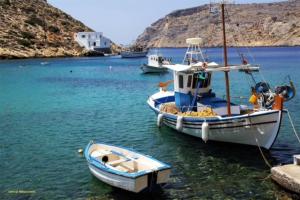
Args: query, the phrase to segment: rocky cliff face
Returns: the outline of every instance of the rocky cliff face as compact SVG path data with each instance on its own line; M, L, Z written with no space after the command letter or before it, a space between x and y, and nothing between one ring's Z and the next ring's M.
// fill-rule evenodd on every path
M242 4L226 5L227 14L226 12L227 21L226 28L227 29L228 45L235 46L291 46L300 45L300 0L291 0L286 2L259 4ZM140 45L145 45L148 47L186 47L185 39L191 37L202 37L205 46L222 46L221 19L221 14L216 12L210 12L212 7L209 4L197 7L175 11L160 19L154 23L149 27L137 38L136 43Z
M54 7L48 4L46 0L0 0L0 58L16 58L39 57L75 56L83 55L87 52L75 42L73 36L75 32L84 31L93 31L80 22L74 19L69 15Z

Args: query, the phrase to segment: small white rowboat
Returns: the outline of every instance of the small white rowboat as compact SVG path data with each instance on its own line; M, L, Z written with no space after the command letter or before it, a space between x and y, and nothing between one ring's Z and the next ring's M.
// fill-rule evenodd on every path
M155 186L164 184L168 181L171 171L171 166L161 162L155 159L145 155L123 148L92 141L87 145L84 154L86 159L90 170L93 175L100 180L110 185L129 191L137 193L143 190L151 189Z

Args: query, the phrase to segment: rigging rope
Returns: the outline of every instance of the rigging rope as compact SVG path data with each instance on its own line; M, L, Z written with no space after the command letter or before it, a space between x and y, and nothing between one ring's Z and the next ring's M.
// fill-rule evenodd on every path
M298 135L293 122L290 114L288 110L286 110L289 118L289 120L291 124L295 135L299 142L300 144L300 140L299 135Z
M245 47L247 51L254 63L256 62L256 61L252 53L251 52L249 47ZM226 15L229 21L230 22L231 22L229 13L226 7L225 8ZM263 74L263 72L262 74L259 70L259 74L261 78L264 81L262 82L266 82L266 80ZM234 42L233 40L235 46L238 47L238 43L235 37L233 37ZM241 51L238 50L238 48L235 48L235 49L237 52L240 57L242 55ZM239 29L237 29L238 34L241 35L241 33ZM231 28L229 22L228 24L229 28ZM270 87L273 87L272 84L268 84L272 86ZM233 27L232 29L235 31L236 31ZM252 73L251 76L253 77Z

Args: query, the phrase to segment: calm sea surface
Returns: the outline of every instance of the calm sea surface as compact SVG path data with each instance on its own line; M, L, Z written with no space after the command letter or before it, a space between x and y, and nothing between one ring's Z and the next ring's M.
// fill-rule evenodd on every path
M210 142L204 143L199 139L181 134L166 127L156 128L156 117L146 104L147 97L159 90L156 83L173 79L171 73L160 75L142 75L139 67L147 59L123 59L116 57L109 58L70 58L18 60L0 61L0 199L226 199L273 199L288 196L295 199L300 199L297 195L285 191L268 179L269 170L256 147ZM113 188L99 181L90 174L85 159L76 152L80 148L84 148L91 139L97 139L107 143L129 147L171 164L173 168L170 183L164 188L151 194L142 194L136 195ZM297 88L300 88L300 47L293 48L256 48L250 49L256 63L261 65L264 77L273 86L283 83L287 75L291 75ZM285 115L285 117L280 134L271 150L263 152L272 165L291 162L293 154L300 153L300 146ZM247 77L241 73L231 73L231 92L233 96L249 96L250 92ZM293 117L296 127L300 131L300 98L298 94L294 99L285 104ZM220 96L224 95L224 73L216 73L213 79L214 91ZM186 49L163 49L159 51L166 56L172 56L174 61L181 62ZM210 59L220 63L222 59L222 49L215 48L205 50ZM234 49L230 49L230 63L241 63Z

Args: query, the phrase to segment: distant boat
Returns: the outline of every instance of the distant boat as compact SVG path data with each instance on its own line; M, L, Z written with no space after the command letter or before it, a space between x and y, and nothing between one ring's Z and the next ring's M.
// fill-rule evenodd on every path
M140 51L142 52L134 51L122 51L121 53L121 57L124 58L135 58L146 57L146 56L148 52L149 51Z
M167 70L169 69L165 67L162 65L167 65L171 64L171 60L170 58L166 58L161 55L153 54L155 55L149 55L148 58L148 63L141 66L141 70L145 73L161 73L169 71Z
M101 143L91 141L87 146L84 153L86 159L90 170L93 175L100 180L112 186L120 188L129 191L137 193L143 190L151 189L155 186L167 183L171 172L171 167L168 165L157 160L153 158L122 147L119 147Z
M132 46L125 50L121 51L121 53L120 53L122 58L135 58L146 57L148 53L148 52L149 51L144 48L143 47L134 45L135 46Z

